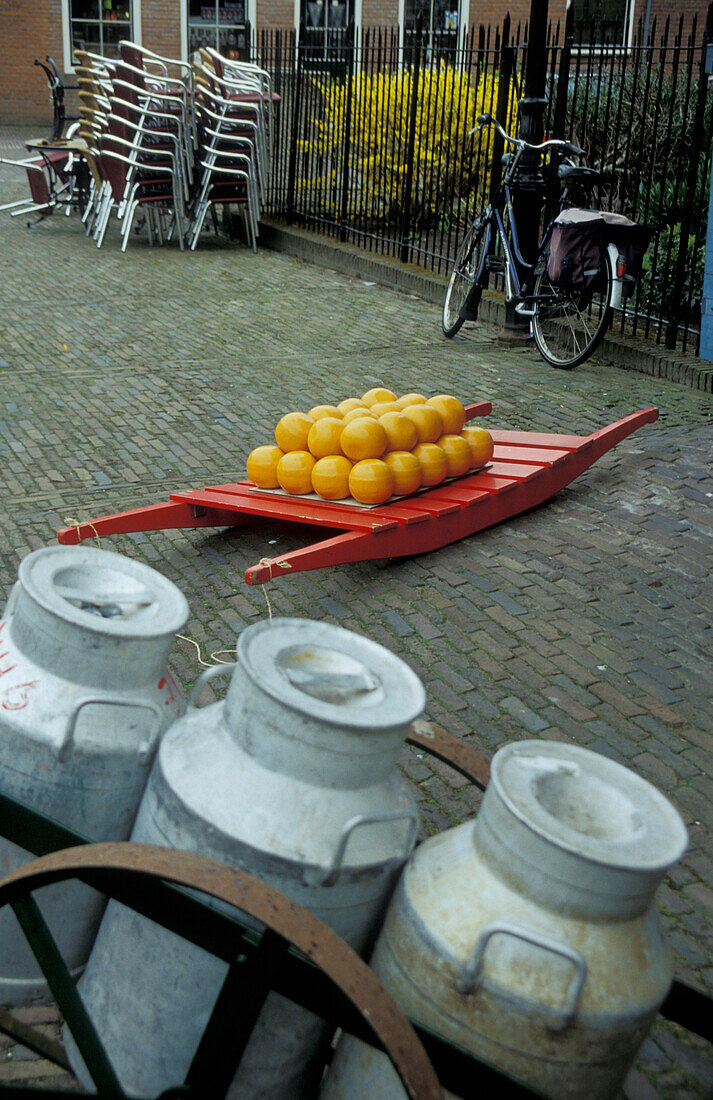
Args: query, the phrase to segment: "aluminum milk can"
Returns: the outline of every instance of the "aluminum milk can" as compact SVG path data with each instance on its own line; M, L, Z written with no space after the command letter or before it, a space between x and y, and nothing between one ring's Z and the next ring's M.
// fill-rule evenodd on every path
M361 953L370 948L399 871L413 847L418 824L416 807L395 763L411 723L423 710L426 695L417 676L400 660L376 643L338 627L300 619L274 619L248 627L240 636L226 701L188 710L163 737L131 839L196 851L236 866L264 880L320 917ZM183 1080L226 972L224 964L111 901L79 988L125 1089L153 1095ZM326 1033L323 1023L273 993L266 1002L229 1096L293 1100L315 1092L321 1065L313 1054ZM67 1043L75 1072L88 1081L71 1038ZM225 669L215 668L201 676L196 689Z
M554 1100L602 1100L616 1093L671 984L674 970L654 905L654 894L667 869L683 855L687 833L678 812L654 787L630 770L588 750L563 744L528 741L502 747L493 757L491 777L478 818L427 840L409 861L393 897L370 964L408 1016ZM406 1096L387 1058L349 1036L339 1042L319 1100L354 1100L367 1096L395 1100Z
M150 769L159 734L184 710L181 693L165 666L175 635L189 617L186 599L176 586L150 567L115 553L92 547L54 547L34 551L21 562L17 580L0 624L0 791L96 841L128 838ZM71 970L75 972L86 962L102 909L100 896L75 882L45 888L39 896L42 910ZM0 1003L22 1003L46 993L46 985L9 907L0 914ZM0 836L0 875L34 858Z

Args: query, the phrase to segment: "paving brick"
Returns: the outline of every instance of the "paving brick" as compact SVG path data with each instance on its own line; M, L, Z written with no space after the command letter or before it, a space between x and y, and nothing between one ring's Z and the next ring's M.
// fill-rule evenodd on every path
M273 613L328 620L383 643L416 670L428 687L427 714L490 757L502 744L535 736L587 746L646 774L673 798L690 823L691 849L662 886L661 910L683 973L710 985L713 968L713 818L709 785L713 771L713 711L710 706L710 457L713 441L709 396L664 379L631 374L599 360L564 376L544 370L531 347L518 352L495 344L493 331L465 329L454 342L441 339L434 305L381 287L365 292L361 282L263 249L258 253L207 237L194 254L170 246L149 249L140 235L120 254L114 225L102 251L94 249L73 218L49 219L35 232L1 214L0 301L2 305L0 423L4 489L0 597L7 595L24 555L52 542L67 516L84 519L165 499L170 490L226 482L241 476L249 449L270 439L276 420L285 410L361 392L374 383L493 400L493 426L582 434L648 403L661 407L662 418L622 444L548 504L433 553L391 562L369 561L284 577L263 588L243 583L245 567L308 542L310 531L289 524L256 521L234 529L144 532L103 539L104 547L152 564L186 592L192 611L186 632L204 653L234 647L237 632ZM449 768L408 749L401 765L422 809L422 837L477 811L482 795ZM667 1062L641 1059L636 1070L666 1100L701 1091L700 1067L677 1049L665 1053L654 1030L652 1040ZM202 669L192 645L177 641L169 661L184 688L189 689Z
M681 1041L679 1036L662 1029L658 1036L657 1041L663 1049L671 1058L673 1063L682 1068L686 1075L693 1079L695 1085L705 1090L709 1096L713 1086L713 1062L710 1057L710 1047L706 1050L707 1058L701 1050L696 1050L689 1044ZM704 1051L707 1044L699 1044Z
M622 1087L623 1094L626 1100L661 1100L661 1095L651 1084L643 1074L636 1069L632 1069L629 1073Z
M684 888L684 894L687 900L702 911L708 917L713 918L713 888L709 885L701 883L695 883Z
M501 706L511 714L517 721L521 723L528 732L533 733L539 732L547 727L548 723L523 703L520 699L514 697L510 697L502 700Z

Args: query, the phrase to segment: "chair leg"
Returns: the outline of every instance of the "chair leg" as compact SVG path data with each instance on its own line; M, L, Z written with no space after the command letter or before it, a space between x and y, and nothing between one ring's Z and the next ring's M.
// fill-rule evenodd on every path
M209 203L205 203L197 214L192 233L190 244L190 249L195 250L207 211Z
M125 253L127 246L130 233L133 224L134 216L137 204L132 200L125 209L122 228L121 232L123 240L121 251Z
M110 218L113 204L111 194L108 193L102 210L99 216L95 232L97 248L101 248Z

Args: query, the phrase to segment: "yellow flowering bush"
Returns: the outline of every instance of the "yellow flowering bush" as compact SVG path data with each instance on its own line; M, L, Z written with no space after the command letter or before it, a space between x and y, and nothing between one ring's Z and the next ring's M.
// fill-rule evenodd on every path
M310 139L300 144L308 170L300 186L325 213L334 214L341 209L342 179L347 119L349 113L349 143L347 217L351 220L360 215L381 222L396 222L402 214L407 180L413 73L408 67L397 71L363 72L351 77L351 105L348 109L349 82L317 82L321 103L311 119ZM492 128L468 136L481 112L495 113L498 93L498 76L487 72L474 86L470 74L443 62L420 70L417 92L411 201L413 221L427 226L451 220L474 189L485 191L489 179L493 137ZM510 96L510 116L515 117L516 95L514 86Z

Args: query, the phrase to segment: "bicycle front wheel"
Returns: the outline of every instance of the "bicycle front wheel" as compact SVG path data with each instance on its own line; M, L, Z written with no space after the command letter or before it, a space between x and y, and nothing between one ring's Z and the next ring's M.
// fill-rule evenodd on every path
M539 352L547 363L561 369L572 369L589 357L601 343L611 321L612 272L610 259L607 253L603 252L599 271L591 288L579 291L565 289L554 285L547 275L548 254L544 258L545 269L536 277L533 295L533 336Z
M442 318L442 328L445 336L451 338L459 331L465 321L460 315L461 310L473 288L480 264L487 222L480 217L470 227L459 248L446 292ZM477 303L473 303L477 308Z

